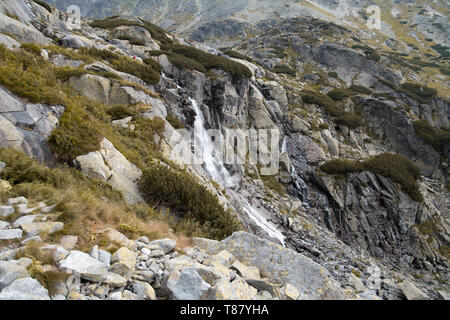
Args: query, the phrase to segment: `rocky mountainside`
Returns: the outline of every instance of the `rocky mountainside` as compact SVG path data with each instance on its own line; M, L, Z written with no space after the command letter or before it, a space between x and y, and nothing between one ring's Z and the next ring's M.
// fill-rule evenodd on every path
M278 20L297 17L312 17L336 23L346 27L354 28L355 32L369 38L381 36L399 41L405 46L411 44L416 45L427 38L431 38L438 43L444 45L448 45L448 4L444 1L412 1L400 0L395 2L383 0L370 1L366 0L301 0L277 1L245 0L230 1L208 0L174 0L166 1L144 0L97 0L93 1L79 0L47 0L46 2L64 11L72 5L78 5L82 15L94 18L104 18L119 14L132 14L154 22L170 31L189 36L198 41L213 40L218 38L222 41L226 39L234 39L250 37L259 31L256 24L265 20ZM374 12L367 9L372 5L379 6L381 19L380 28L368 30L367 23Z
M4 0L0 5L0 202L0 299L447 299L449 295L449 234L450 190L448 178L449 141L448 48L421 38L414 44L379 35L357 36L352 28L312 17L258 17L250 22L257 31L250 36L214 35L215 48L193 40L203 32L191 32L191 40L171 33L146 20L127 14L96 20L84 18L79 21L39 0ZM267 150L258 150L257 160L269 153L279 169L267 174L273 162L255 162L236 140L230 148L240 154L234 162L220 159L218 140L232 130L250 135L243 140L253 145L252 132L271 132ZM86 14L99 17L114 13L120 7L113 1L107 6L98 0ZM194 140L187 143L183 136L190 130ZM215 129L215 139L210 139L208 129ZM251 8L251 1L234 9Z

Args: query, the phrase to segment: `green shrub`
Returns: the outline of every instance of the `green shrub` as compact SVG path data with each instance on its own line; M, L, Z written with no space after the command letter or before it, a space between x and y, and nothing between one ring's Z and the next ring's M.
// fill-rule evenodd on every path
M201 64L195 60L189 58L179 54L170 53L166 56L168 56L169 61L177 67L181 69L192 70L196 70L200 72L204 73L207 71L205 67Z
M234 58L248 61L254 63L254 60L251 58L245 55L231 49L225 49L220 51L223 51L221 52L228 56Z
M353 95L355 94L350 90L346 89L334 88L336 89L332 89L328 94L329 97L335 101L340 101L344 99Z
M238 80L244 77L251 78L252 74L250 70L245 66L237 62L231 60L227 58L208 53L193 47L182 45L177 44L175 45L165 45L161 46L162 50L180 55L196 61L203 66L206 70L215 69L221 69L231 74L234 80Z
M58 126L52 133L48 141L52 150L61 160L70 162L77 157L95 151L99 150L102 137L100 133L96 128L86 111L77 107L68 107L60 119Z
M376 62L379 62L381 58L379 54L375 51L377 50L371 48L364 45L355 45L351 48L358 49L362 49L364 52L367 58Z
M328 161L320 167L321 171L331 174L343 174L356 173L364 171L370 171L390 179L394 182L400 184L405 192L415 201L422 201L423 197L419 190L416 180L420 178L420 171L414 164L404 157L399 155L388 153L383 153L383 154L361 161L357 161L345 159L336 159Z
M429 145L439 153L446 158L448 151L450 144L450 131L447 129L440 129L435 127L431 125L425 120L414 121L413 123L416 134L427 144Z
M411 83L403 83L397 91L402 92L411 97L417 101L422 103L426 103L430 102L433 98L437 96L437 92L435 89L420 85L421 84Z
M192 219L201 225L205 224L209 227L205 232L211 237L215 239L223 239L239 229L239 224L231 214L223 209L216 197L188 173L172 169L157 165L152 165L145 170L140 181L140 189L147 200L153 203L158 202L169 207L173 212L181 217L181 220Z
M373 91L365 87L356 85L353 85L349 87L349 91L350 90L357 93L364 94L371 94L372 92Z
M278 65L274 67L272 71L279 74L287 74L292 76L295 77L297 76L297 71L285 65Z
M311 91L304 91L302 95L302 99L304 103L315 104L325 108L326 112L328 113L332 116L337 117L343 113L344 112L340 107L336 105L336 102L331 99L326 95L323 94L319 92Z
M336 78L337 80L338 76L337 72L328 72L328 76L333 77L331 78Z
M111 116L112 120L120 120L134 115L135 113L131 108L123 105L117 105L110 108L106 111L107 114Z
M37 56L40 56L41 52L41 49L39 45L32 43L24 43L21 45L21 49L22 49Z
M113 68L119 71L133 75L141 79L149 84L154 84L160 82L160 72L163 70L160 64L153 60L149 59L142 63L136 60L120 55L114 53L108 50L100 50L94 47L89 48L82 48L78 51L81 53L92 57L99 60L104 60L110 63Z
M174 116L173 115L173 114L169 112L166 118L167 121L171 124L173 128L178 129L184 129L185 127L185 126L179 119Z
M352 129L358 128L364 126L364 120L361 116L353 114L349 114L348 113L341 115L334 120L338 124L344 125Z

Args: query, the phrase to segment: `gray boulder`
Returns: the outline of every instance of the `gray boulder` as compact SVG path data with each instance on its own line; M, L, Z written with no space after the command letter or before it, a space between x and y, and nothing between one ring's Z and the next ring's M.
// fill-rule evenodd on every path
M28 276L27 266L31 263L31 259L19 259L21 260L4 261L0 261L0 291L2 290L16 280L20 278L23 278Z
M98 260L94 259L87 254L79 251L73 250L66 259L62 260L59 264L59 269L65 269L73 271L78 273L84 279L94 282L101 282L107 278L107 270L104 264Z
M262 276L267 277L272 283L289 283L296 288L301 293L313 299L319 299L327 297L331 297L336 298L341 296L340 285L334 280L330 278L327 270L320 265L309 258L290 249L285 248L268 240L259 238L248 233L242 232L238 232L221 242L221 247L227 250L243 263L257 267L260 271Z
M50 300L48 290L43 287L38 281L30 277L25 278L17 279L7 287L1 291L0 296L0 300Z
M18 229L11 229L7 230L0 230L0 240L8 240L21 239L22 237L22 230Z
M165 254L169 253L174 249L176 245L176 241L172 239L164 239L160 240L156 240L149 243L150 247L154 245L159 247L164 253Z
M202 279L202 278L194 269L187 268L180 271L176 271L172 272L167 281L167 288L172 295L173 299L178 300L198 300L210 289L210 285Z

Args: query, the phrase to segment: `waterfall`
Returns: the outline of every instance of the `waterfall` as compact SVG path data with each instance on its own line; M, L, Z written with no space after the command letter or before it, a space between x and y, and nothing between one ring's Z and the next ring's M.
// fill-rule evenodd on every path
M217 151L214 147L214 144L207 132L205 125L205 120L202 112L199 107L197 102L193 99L189 98L196 115L194 123L194 146L197 152L200 150L202 155L202 159L205 165L205 170L209 173L213 180L223 185L227 189L234 187L237 183L236 179L232 177L229 172L225 167L222 158L218 156ZM279 240L284 247L285 245L285 238L282 233L253 207L249 203L246 199L239 195L243 204L243 210L248 216L259 228L263 230L272 238Z
M204 162L206 171L210 174L213 180L219 183L226 188L230 188L235 186L236 182L225 167L221 158L218 154L214 147L213 141L212 141L205 128L205 122L204 117L197 103L194 99L190 98L189 99L196 114L196 117L194 123L194 144L197 154L201 151L201 158Z

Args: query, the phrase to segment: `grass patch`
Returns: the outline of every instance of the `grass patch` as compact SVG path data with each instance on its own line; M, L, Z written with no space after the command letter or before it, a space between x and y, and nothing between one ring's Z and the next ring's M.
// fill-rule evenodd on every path
M149 84L154 84L160 82L160 72L162 71L162 67L155 61L151 59L147 59L146 63L142 63L136 60L123 56L114 53L108 50L100 50L94 47L89 48L80 48L79 53L89 56L101 61L106 61L111 64L113 68L119 71L133 75L141 79Z
M415 201L423 201L423 197L419 190L416 180L420 178L420 171L414 164L404 157L399 155L388 153L383 153L383 154L361 161L357 161L345 159L336 159L328 161L320 167L320 170L329 174L342 174L357 173L365 171L370 171L390 179L394 182L400 184L403 190Z
M334 120L338 124L344 125L352 129L358 128L364 126L365 123L363 118L359 115L346 113L346 114L341 115Z
M336 101L340 101L346 98L354 95L354 92L348 89L344 89L337 88L333 89L328 93L328 95L332 100Z
M295 77L297 76L297 72L293 69L285 65L278 65L274 67L272 71L279 74L287 74L292 76Z
M184 229L201 229L206 236L216 239L223 239L240 229L240 224L233 215L223 209L217 198L187 172L179 170L171 169L158 165L151 165L144 172L140 182L140 187L142 192L148 201L153 202L157 201L164 205L169 207L174 213L180 217L180 222Z
M252 63L255 63L255 61L251 58L234 50L230 49L221 49L222 53L230 57L242 60L245 60Z

